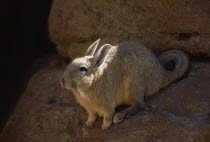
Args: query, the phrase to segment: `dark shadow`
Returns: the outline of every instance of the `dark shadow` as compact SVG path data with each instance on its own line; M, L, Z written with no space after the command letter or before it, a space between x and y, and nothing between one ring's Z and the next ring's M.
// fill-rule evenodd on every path
M2 91L0 95L0 128L2 129L6 121L13 109L13 106L20 96L23 86L24 80L25 75L28 69L38 57L50 52L54 52L54 46L48 38L48 16L50 11L51 5L52 0L35 0L31 1L25 0L13 0L9 1L5 0L1 2L0 9L0 19L1 17L0 27L1 35L3 35L3 39L1 41L1 73L2 77L1 82L3 83L2 87Z

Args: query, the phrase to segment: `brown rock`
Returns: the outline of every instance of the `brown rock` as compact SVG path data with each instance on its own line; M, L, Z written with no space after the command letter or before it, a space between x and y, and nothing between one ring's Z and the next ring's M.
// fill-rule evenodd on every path
M210 5L210 1L206 0L160 0L156 1L150 0L134 0L130 1L124 0L120 1L120 0L113 1L109 0L99 0L95 1L89 0L76 0L78 1L70 0L54 0L53 2L49 20L49 33L52 40L57 46L57 50L60 55L67 57L82 55L89 45L89 44L100 37L102 43L107 43L115 44L121 41L130 40L143 43L147 47L153 49L154 51L161 52L168 49L175 48L182 49L194 55L203 55L210 56Z
M61 88L59 83L59 79L62 73L65 69L65 65L59 64L51 64L59 60L56 59L42 67L38 72L33 74L28 83L26 91L22 95L13 113L7 123L0 136L0 142L60 142L83 141L88 141L92 142L105 141L128 142L132 141L151 142L169 142L209 142L210 138L210 119L209 115L210 111L210 71L210 62L194 62L187 76L183 79L162 90L154 96L146 99L146 104L151 107L142 111L128 119L124 120L121 124L112 125L111 129L105 130L101 130L102 119L98 119L94 126L89 128L84 125L87 118L87 113L76 101L72 93Z

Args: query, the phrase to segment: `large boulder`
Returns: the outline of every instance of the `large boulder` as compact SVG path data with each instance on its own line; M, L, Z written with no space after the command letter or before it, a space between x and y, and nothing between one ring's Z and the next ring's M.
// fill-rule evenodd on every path
M109 0L57 0L53 0L53 2L49 19L49 34L51 39L57 46L57 50L60 55L67 57L82 55L89 45L90 43L99 38L102 38L101 43L107 43L116 44L121 41L130 40L140 42L157 52L161 52L168 49L175 48L181 49L195 55L201 55L210 56L210 23L209 19L210 15L210 0L161 0L134 0L130 1L124 0L117 0L113 1Z
M87 118L87 113L77 102L72 92L62 89L59 83L59 79L66 65L60 66L60 61L55 58L32 75L28 83L26 91L22 95L0 136L0 142L73 142L77 141L104 142L104 141L127 142L135 141L144 142L209 142L210 138L210 87L210 62L194 62L191 69L185 78L164 89L152 97L146 99L146 104L149 108L141 111L137 114L123 121L122 123L114 125L108 130L101 130L102 119L97 120L93 127L88 128L84 125ZM42 59L44 62L46 59Z

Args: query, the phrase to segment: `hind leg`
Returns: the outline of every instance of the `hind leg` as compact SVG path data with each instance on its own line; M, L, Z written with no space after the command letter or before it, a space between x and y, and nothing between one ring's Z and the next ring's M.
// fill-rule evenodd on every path
M117 123L119 123L124 120L124 119L129 117L137 113L139 112L137 111L144 109L145 105L144 107L144 86L137 86L137 84L141 84L142 83L132 82L135 83L130 85L133 87L130 87L131 92L128 99L128 104L132 106L118 113L114 116L114 120L112 121L116 124Z

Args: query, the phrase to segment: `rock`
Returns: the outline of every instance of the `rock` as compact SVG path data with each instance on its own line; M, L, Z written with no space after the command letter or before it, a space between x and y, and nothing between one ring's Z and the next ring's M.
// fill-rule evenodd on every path
M186 77L181 80L174 83L168 87L162 90L152 97L146 98L146 103L149 108L140 112L119 124L113 124L111 128L107 130L101 130L102 119L97 120L93 127L88 128L84 125L87 118L87 113L76 101L72 93L72 92L62 89L59 83L59 79L64 70L66 65L61 62L58 65L59 59L55 58L45 65L43 66L31 76L26 89L16 106L13 113L4 128L0 136L0 141L5 142L38 142L42 141L49 142L91 141L90 142L106 141L121 142L139 141L144 142L155 142L159 141L164 142L181 142L209 142L210 138L210 119L209 115L210 111L210 87L210 62L202 62L194 61L189 72ZM42 61L48 60L45 57ZM56 60L56 64L51 64L55 62Z
M209 22L210 12L210 2L207 0L178 0L174 1L162 0L157 1L149 0L134 0L130 1L124 0L120 1L120 0L113 1L107 0L99 0L95 1L89 0L76 0L78 1L70 0L53 0L53 2L49 19L49 34L52 40L57 46L57 50L59 54L65 57L79 56L84 54L84 52L91 43L101 37L101 43L117 44L121 41L130 40L143 43L146 47L150 48L157 52L161 52L173 48L181 49L193 55L201 55L210 56L210 26Z

